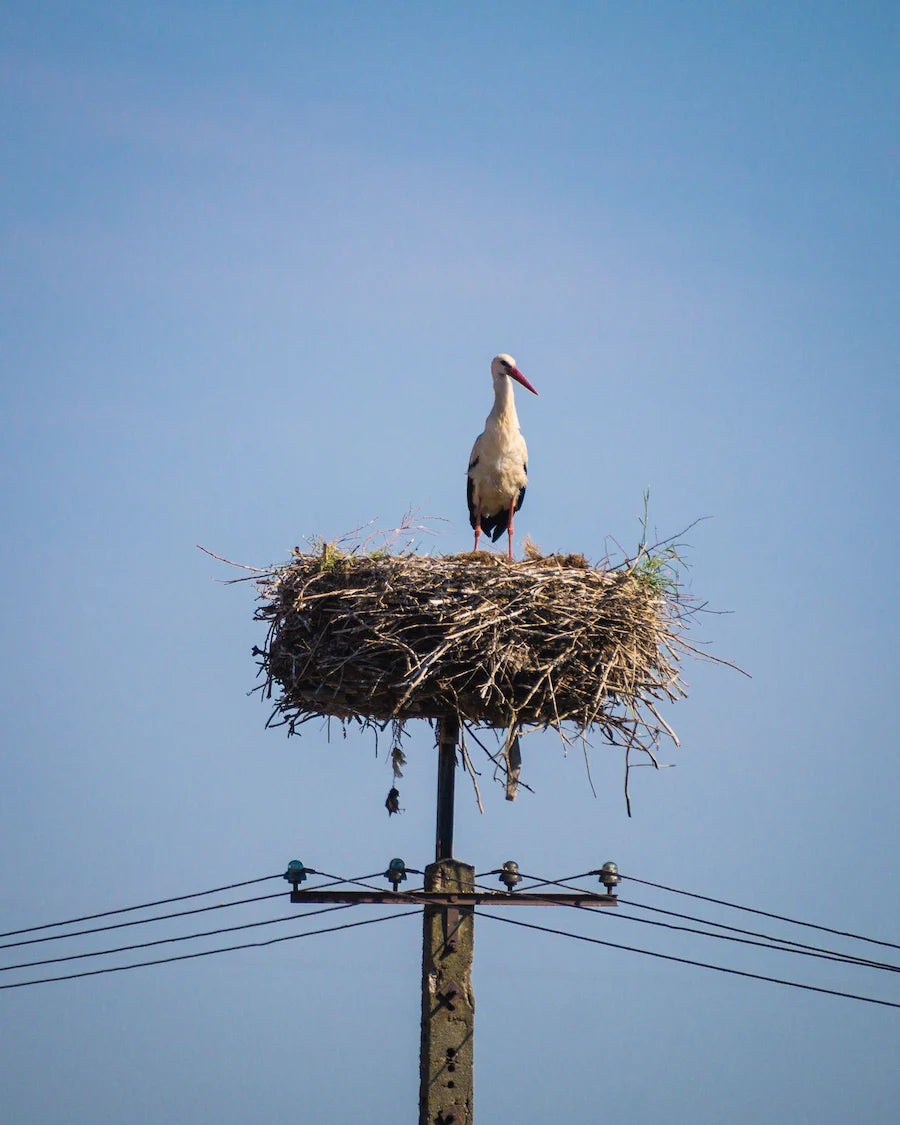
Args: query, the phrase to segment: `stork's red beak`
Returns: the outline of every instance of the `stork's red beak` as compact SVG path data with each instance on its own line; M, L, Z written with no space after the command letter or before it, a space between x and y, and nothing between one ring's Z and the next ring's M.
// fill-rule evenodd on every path
M517 368L513 367L509 372L511 378L519 383L533 394L538 395L537 391Z

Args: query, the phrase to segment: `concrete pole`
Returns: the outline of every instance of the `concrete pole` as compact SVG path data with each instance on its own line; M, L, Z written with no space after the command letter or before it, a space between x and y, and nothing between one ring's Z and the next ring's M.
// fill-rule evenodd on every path
M420 1074L420 1125L470 1125L474 1122L473 1099L473 1062L474 1000L471 983L474 929L474 909L470 907L425 906L424 910ZM440 859L425 869L425 889L449 893L474 889L474 867L451 859Z

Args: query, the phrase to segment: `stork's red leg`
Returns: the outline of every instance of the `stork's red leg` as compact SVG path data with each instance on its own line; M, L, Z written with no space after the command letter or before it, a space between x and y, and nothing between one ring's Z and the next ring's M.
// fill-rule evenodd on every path
M515 499L513 499L510 504L509 510L508 527L508 557L511 562L513 556L512 548L513 532L513 520L515 508Z
M481 517L482 505L480 500L476 505L475 531L475 537L473 551L478 551L478 544L481 533Z

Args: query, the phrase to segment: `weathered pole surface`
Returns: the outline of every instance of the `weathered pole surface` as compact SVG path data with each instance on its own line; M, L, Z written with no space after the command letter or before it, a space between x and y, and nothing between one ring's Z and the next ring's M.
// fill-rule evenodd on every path
M473 1119L473 1071L474 999L471 982L474 930L474 908L470 906L424 906L419 1125L472 1125ZM448 893L474 890L475 867L444 857L425 869L425 890Z
M423 912L422 1008L420 1063L420 1125L470 1125L473 1121L473 1058L474 1002L471 981L474 928L474 906L425 906ZM456 757L459 738L459 722L456 716L443 717L438 724L438 773L436 835L436 861L425 869L424 890L445 893L474 891L474 867L452 859Z

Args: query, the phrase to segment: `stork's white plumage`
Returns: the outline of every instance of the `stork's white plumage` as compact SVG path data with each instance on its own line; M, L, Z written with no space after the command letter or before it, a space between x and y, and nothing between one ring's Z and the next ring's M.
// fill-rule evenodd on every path
M522 506L527 482L527 447L520 431L515 407L512 381L514 380L534 394L538 393L518 369L513 358L502 353L494 358L491 365L495 399L483 432L476 440L469 458L467 496L471 527L475 530L475 551L482 529L495 543L506 530L509 538L509 558L512 559L513 516Z

